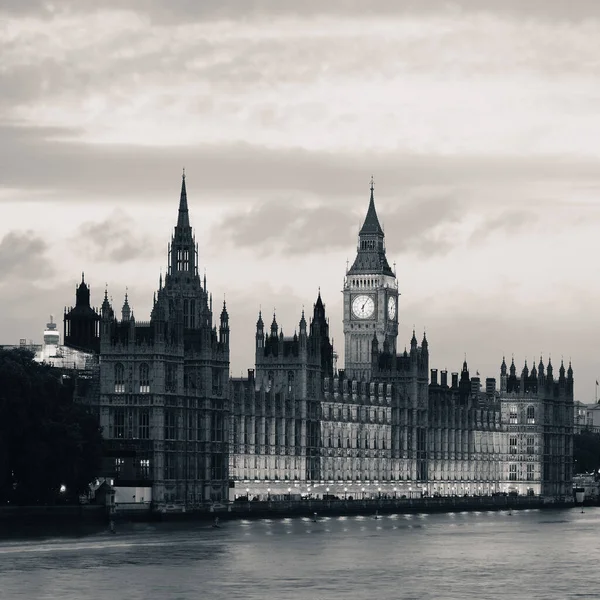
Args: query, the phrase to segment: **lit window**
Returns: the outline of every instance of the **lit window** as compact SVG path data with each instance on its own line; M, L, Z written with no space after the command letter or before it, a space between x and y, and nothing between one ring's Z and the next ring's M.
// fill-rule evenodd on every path
M534 480L535 470L535 465L531 464L527 464L527 481L532 481Z
M145 393L149 393L150 391L149 371L149 367L147 363L142 363L139 368L140 376L140 393L144 394Z
M528 406L527 411L527 424L535 424L535 410L533 406Z
M509 441L509 453L515 455L513 454L517 454L517 438L515 437L511 437Z
M120 363L115 364L115 388L114 386L115 393L125 393L125 377L124 366Z
M517 466L516 464L513 464L509 465L509 480L512 481L516 481L517 479Z
M533 436L528 436L527 439L527 454L529 455L533 455L535 451L535 440Z
M518 409L516 405L510 405L509 412L509 420L510 424L517 424L518 420Z

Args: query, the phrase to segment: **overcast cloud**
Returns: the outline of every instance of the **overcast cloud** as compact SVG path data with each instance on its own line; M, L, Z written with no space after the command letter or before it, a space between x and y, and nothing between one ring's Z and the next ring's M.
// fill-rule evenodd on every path
M354 259L358 229L367 207L369 177L375 175L377 210L385 229L389 263L396 262L401 292L399 348L410 338L412 326L427 328L433 367L458 368L466 351L473 369L495 376L504 353L531 360L535 353L572 356L578 399L591 401L600 367L596 358L594 318L600 295L593 257L600 253L598 233L600 176L600 3L594 0L475 0L282 2L278 0L108 0L100 4L87 0L4 0L0 5L0 267L2 344L40 336L48 315L71 303L82 269L91 285L93 303L101 303L105 281L119 311L126 286L138 319L147 318L176 217L181 169L186 168L191 218L215 303L227 294L232 327L232 373L253 366L254 323L260 306L270 314L274 307L286 333L293 334L303 304L310 309L321 286L342 366L341 292L346 261Z

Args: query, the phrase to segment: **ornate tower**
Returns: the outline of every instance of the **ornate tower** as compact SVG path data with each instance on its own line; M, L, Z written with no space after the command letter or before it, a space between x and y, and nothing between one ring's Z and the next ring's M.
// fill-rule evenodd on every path
M398 330L398 287L395 273L391 270L386 257L384 234L377 216L374 200L374 184L371 178L369 206L364 223L359 233L357 256L351 268L347 271L343 290L344 304L345 367L348 377L369 380L371 373L371 352L373 340L377 338L380 348L387 339L389 352L395 355Z

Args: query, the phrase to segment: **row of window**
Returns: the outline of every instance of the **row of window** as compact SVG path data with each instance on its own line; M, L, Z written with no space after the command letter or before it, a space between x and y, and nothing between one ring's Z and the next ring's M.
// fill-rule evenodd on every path
M353 448L378 449L386 450L386 439L382 438L379 442L376 436L371 442L367 432L363 437L357 437L353 440L348 436L345 441L345 448ZM336 447L339 448L344 448L341 435L337 435L337 446L334 440L334 435L331 433L327 439L327 447L332 448Z
M227 478L227 464L222 454L209 454L208 473L205 472L205 457L196 455L178 455L177 453L165 452L164 479L171 480L176 479L201 480L208 476L212 480L223 480Z
M205 442L203 441L222 442L225 440L224 418L222 413L218 412L212 412L210 416L210 428L208 436L211 440L206 440L205 417L204 413L189 413L183 417L184 425L184 430L180 431L178 425L178 415L176 410L167 409L165 412L164 431L164 439L169 441L174 440L183 440Z
M340 406L334 406L324 405L322 409L323 419L328 420L336 420L357 421L359 418L361 422L375 422L386 423L386 413L385 409L370 408L363 406L360 407L344 405Z
M526 443L526 452L529 456L535 454L535 438L532 436L527 436ZM509 454L518 454L518 441L517 437L511 436L509 439Z
M165 373L165 393L176 393L177 389L177 365L173 364L167 363ZM126 393L125 376L125 367L121 362L114 365L114 393ZM150 393L150 369L148 363L141 363L138 368L139 370L139 393L144 394ZM223 369L212 368L212 395L219 395L222 393ZM185 388L190 387L194 388L195 384L190 376L186 375L184 382Z
M517 464L509 464L509 481L517 481L518 479ZM526 479L528 481L533 481L535 477L535 464L527 464Z
M509 424L518 424L518 405L509 405ZM526 412L526 422L529 426L535 424L535 408L532 406L528 406Z

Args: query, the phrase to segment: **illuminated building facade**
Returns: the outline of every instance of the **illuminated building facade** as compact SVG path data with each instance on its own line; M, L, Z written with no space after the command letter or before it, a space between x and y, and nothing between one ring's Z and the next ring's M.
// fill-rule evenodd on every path
M573 371L561 368L558 380L554 380L550 363L545 375L543 364L516 377L514 361L509 374L503 361L499 392L494 378L487 378L483 390L479 375L470 377L466 360L460 373L449 373L429 368L429 345L424 335L420 346L413 330L410 349L397 354L399 285L386 257L384 233L376 214L373 183L366 217L359 234L356 260L346 274L343 290L346 370L333 369L333 349L329 341L325 308L319 293L308 333L303 313L298 334L286 339L273 318L270 334L265 335L260 314L256 334L256 369L247 378L232 380L231 475L235 482L235 495L268 496L304 495L354 497L437 495L485 495L497 493L535 494L553 497L568 496L572 477Z

